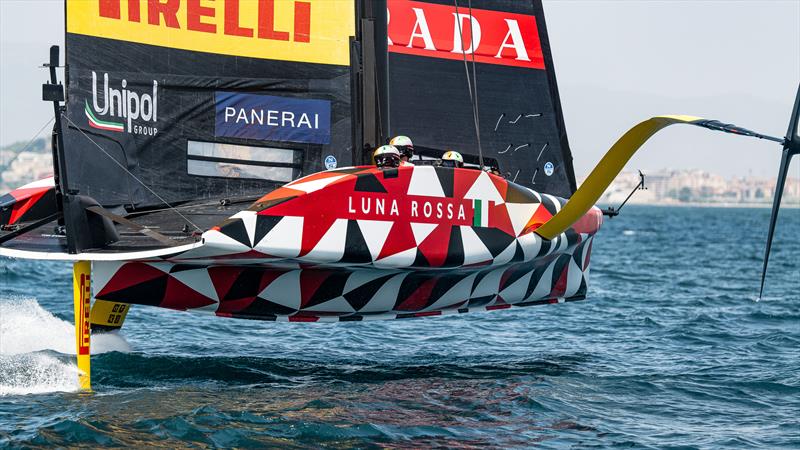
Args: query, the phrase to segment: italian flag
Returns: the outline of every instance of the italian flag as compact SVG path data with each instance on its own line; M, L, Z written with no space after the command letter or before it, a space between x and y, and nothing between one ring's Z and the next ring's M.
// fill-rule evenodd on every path
M477 227L488 227L488 217L489 209L491 202L486 200L473 199L473 222L472 226Z
M121 132L123 131L124 127L123 123L104 121L102 121L96 118L87 101L85 101L85 112L90 126L98 129L110 131Z

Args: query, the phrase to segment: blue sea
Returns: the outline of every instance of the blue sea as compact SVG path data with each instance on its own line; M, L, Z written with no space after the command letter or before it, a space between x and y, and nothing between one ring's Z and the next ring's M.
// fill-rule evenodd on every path
M607 221L594 243L588 299L581 302L442 317L394 321L321 324L259 322L220 318L134 306L120 335L93 337L93 395L76 393L70 264L0 259L0 447L99 446L167 447L388 448L450 447L465 448L800 448L800 209L782 210L763 300L757 301L759 281L769 210L627 206L619 217Z

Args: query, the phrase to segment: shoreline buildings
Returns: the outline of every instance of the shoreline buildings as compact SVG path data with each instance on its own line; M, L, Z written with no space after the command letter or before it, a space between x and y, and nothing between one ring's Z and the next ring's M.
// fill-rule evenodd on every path
M658 170L643 170L647 190L640 190L631 197L628 203L635 204L676 205L685 204L703 204L723 206L768 206L772 203L776 182L776 178L742 177L725 178L717 174L698 169L662 169ZM23 144L17 144L0 149L0 192L8 192L27 183L50 176L52 172L52 156L49 139L39 139L34 141L22 152ZM621 204L639 182L638 171L623 171L616 179L599 200L597 204L617 206ZM787 179L784 196L784 206L800 206L800 180L795 173ZM584 177L577 180L580 185Z

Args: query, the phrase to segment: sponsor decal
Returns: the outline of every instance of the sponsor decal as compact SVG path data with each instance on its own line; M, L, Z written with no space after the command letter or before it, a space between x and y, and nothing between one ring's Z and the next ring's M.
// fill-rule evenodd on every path
M550 176L554 173L554 164L549 161L545 163L544 168L545 175L549 177Z
M324 160L324 164L326 169L328 170L335 169L337 166L337 159L332 155L327 155Z
M122 79L117 89L110 85L108 73L104 73L102 85L98 86L98 75L93 70L92 75L92 106L85 100L85 112L89 125L94 128L108 131L119 132L127 131L132 134L154 136L159 131L155 125L158 119L158 84L156 80L152 80L152 91L146 92L137 92L132 89L128 89L128 83L126 79Z
M348 195L347 206L348 217L359 219L387 219L399 218L421 222L439 222L445 219L455 225L470 225L467 213L470 200L447 198L435 198L419 196L387 197L389 196L361 195Z
M330 143L330 125L331 103L326 100L291 98L265 95L246 94L227 92L216 92L216 109L215 136L286 142L325 144Z
M90 303L91 299L90 286L90 275L81 272L80 277L78 294L80 295L79 306L79 316L81 319L81 325L79 329L78 344L78 355L88 355L90 351Z
M452 5L441 5L409 0L393 0L388 3L389 25L388 23L389 52L448 59L462 60L465 54L470 61L473 55L477 63L497 64L537 69L545 69L544 60L535 16L515 13L472 8L472 16L468 7L456 8Z
M349 37L355 34L355 3L351 0L224 0L210 1L188 0L71 0L66 2L67 32L85 35L186 50L256 58L339 65L349 65Z

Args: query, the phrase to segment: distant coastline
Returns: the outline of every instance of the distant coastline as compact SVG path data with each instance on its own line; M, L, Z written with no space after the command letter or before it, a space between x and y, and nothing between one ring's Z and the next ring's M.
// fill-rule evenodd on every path
M770 208L776 182L775 178L737 177L726 179L719 175L697 169L663 169L659 170L644 171L647 190L638 190L627 203L640 205L727 208ZM52 175L52 154L49 139L40 138L30 142L19 142L0 148L0 193L7 192L30 182ZM618 207L639 182L638 170L621 172L598 201L598 205ZM783 202L783 208L800 208L800 178L788 177Z
M772 207L776 178L746 177L725 178L717 174L698 169L662 169L660 170L644 170L646 190L637 190L627 203L663 206L693 206L731 208L767 208ZM622 171L596 203L603 205L619 206L640 183L639 171ZM786 182L782 203L783 207L796 208L800 207L800 178L790 176Z
M704 208L722 208L733 209L737 208L746 209L770 209L773 203L735 203L689 202L685 203L677 202L672 203L668 202L655 202L651 203L637 202L629 202L627 206L671 207ZM800 209L800 202L797 201L789 202L783 199L781 209ZM618 204L597 203L603 209L611 206L617 208Z

